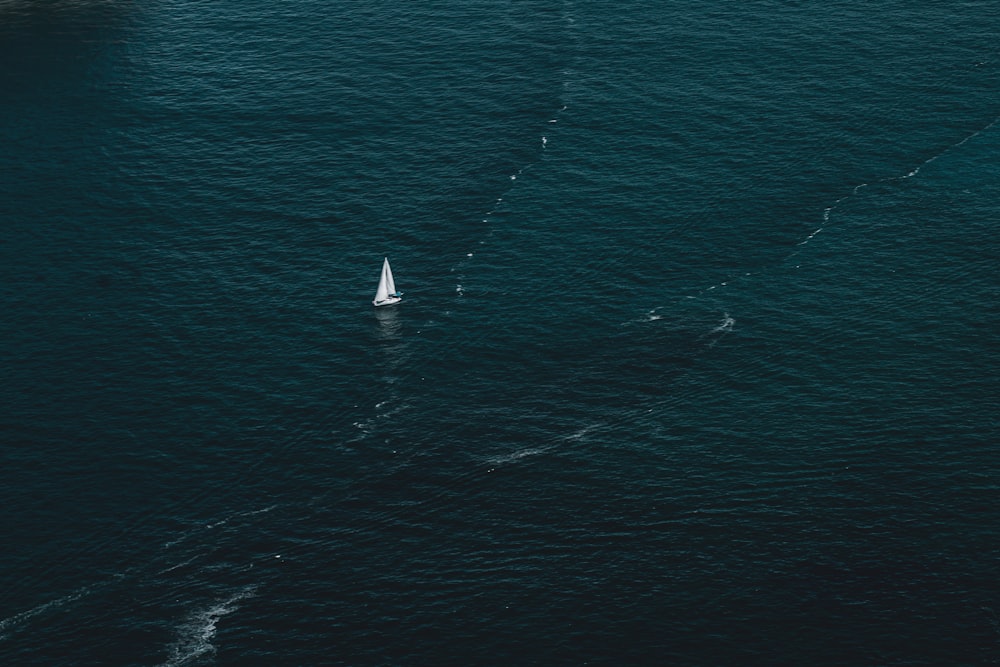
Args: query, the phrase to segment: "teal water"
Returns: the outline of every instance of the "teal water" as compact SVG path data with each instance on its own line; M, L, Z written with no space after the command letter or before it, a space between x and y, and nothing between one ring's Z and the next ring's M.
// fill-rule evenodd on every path
M994 664L1000 655L997 568L997 294L998 14L990 3L719 3L441 2L419 7L353 3L10 1L0 5L0 346L4 356L0 419L4 551L0 563L0 662L13 665L622 664ZM405 302L379 311L370 306L383 256L389 256Z

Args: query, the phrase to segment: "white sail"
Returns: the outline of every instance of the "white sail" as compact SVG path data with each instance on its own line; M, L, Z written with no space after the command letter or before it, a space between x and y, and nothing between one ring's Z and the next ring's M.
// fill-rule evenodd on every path
M388 295L388 283L387 278L388 262L386 258L382 267L380 278L374 300L376 302L384 301Z
M390 305L401 301L400 295L397 293L388 259L385 257L375 297L372 304L376 306Z
M396 297L397 293L388 259L385 257L383 268L386 284L387 293Z

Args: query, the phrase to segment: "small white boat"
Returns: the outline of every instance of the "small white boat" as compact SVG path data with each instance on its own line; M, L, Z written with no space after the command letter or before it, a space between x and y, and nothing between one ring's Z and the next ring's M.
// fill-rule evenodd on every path
M392 305L401 302L402 293L397 291L395 286L393 277L387 257L384 261L375 297L372 303L376 307Z

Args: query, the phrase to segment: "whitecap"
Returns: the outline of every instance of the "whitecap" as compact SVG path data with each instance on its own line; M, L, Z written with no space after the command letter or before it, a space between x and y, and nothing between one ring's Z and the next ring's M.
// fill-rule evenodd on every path
M663 319L663 316L657 313L656 308L647 312L645 317L646 318L640 321L647 322L655 321Z

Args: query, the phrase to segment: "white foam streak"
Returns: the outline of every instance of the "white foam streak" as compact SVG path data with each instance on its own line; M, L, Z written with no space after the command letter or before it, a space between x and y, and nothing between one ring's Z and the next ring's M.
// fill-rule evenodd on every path
M730 317L728 313L724 313L724 318L720 324L709 333L723 333L727 332L732 331L735 324L735 318Z
M180 667L191 663L204 655L214 653L216 649L212 642L215 636L219 619L237 610L239 601L254 596L255 586L249 586L241 589L227 599L213 604L210 607L193 612L178 628L178 638L169 648L170 657L163 667Z
M249 510L236 513L212 523L206 525L207 528L213 528L224 525L230 522L231 520L268 512L277 507L277 505L272 505L267 507L255 510Z
M170 549L185 541L200 530L207 529L213 529L227 524L234 519L251 516L268 512L278 507L277 503L263 508L238 512L210 523L205 524L194 530L190 530L163 544L163 549Z
M542 447L540 448L527 448L516 451L509 454L496 456L489 459L488 463L495 466L511 463L527 457L540 455L550 450L552 447Z
M577 431L570 435L566 437L567 440L574 441L578 441L584 438L588 433L597 428L596 426L592 425Z
M64 596L37 606L31 609L14 615L0 621L0 641L6 640L12 634L33 618L51 610L65 606L82 598L93 590L91 586L84 586Z
M723 318L721 323L707 333L702 335L701 339L708 339L707 347L712 348L726 335L730 333L734 328L735 324L735 319L731 317L728 313L723 313Z
M500 196L495 199L493 206L483 215L482 220L483 224L488 224L491 216L499 212L504 201L504 197ZM511 183L506 192L510 192L511 188L515 187L520 176L524 175L525 171L531 168L537 162L531 162L517 170L516 173L508 175ZM563 104L553 115L547 122L551 124L557 123L559 114L560 114L568 109L568 105ZM473 256L473 252L467 252L464 259L451 269L452 273L459 268ZM541 146L542 151L547 150L547 145L549 142L548 134L540 136ZM493 236L493 229L487 229L487 237ZM570 71L562 71L563 76L570 76ZM486 241L480 240L478 245L483 245ZM566 87L567 83L564 81L562 86ZM457 291L460 296L462 291Z
M196 554L190 558L161 570L156 574L162 575L186 566L192 563L200 558L202 554Z
M875 182L877 184L884 184L903 181L917 176L923 167L933 162L944 155L959 147L995 126L1000 120L1000 115L985 126L967 136L924 161L901 176L886 177ZM823 223L828 223L832 212L843 202L852 196L856 195L864 188L869 187L870 183L862 183L853 187L850 195L840 198L823 211ZM820 231L821 228L796 245L804 245Z
M813 232L808 236L807 236L805 240L801 241L798 245L803 245L813 238L823 230L823 227L820 227ZM823 219L827 219L830 209L827 209Z

